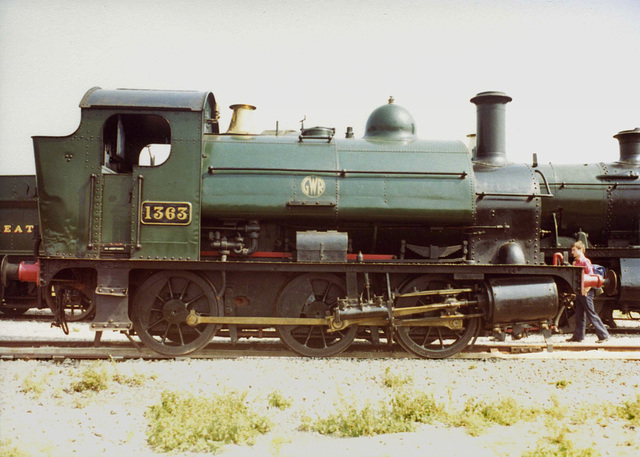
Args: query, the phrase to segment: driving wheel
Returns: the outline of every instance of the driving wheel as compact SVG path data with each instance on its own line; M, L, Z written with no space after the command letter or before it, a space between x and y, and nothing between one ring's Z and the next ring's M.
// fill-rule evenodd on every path
M212 324L202 324L192 327L185 321L192 310L199 316L207 317L220 316L222 311L215 289L209 281L193 272L183 271L162 271L151 276L138 288L132 311L132 320L135 331L144 344L158 353L174 356L185 355L204 347L212 338L220 326Z
M276 317L311 318L324 318L328 313L332 313L338 303L338 298L346 298L346 284L341 278L330 274L304 274L297 277L287 284L279 295L276 307ZM277 331L282 342L293 351L301 355L311 357L325 357L337 354L345 350L353 341L357 332L357 326L351 326L337 332L329 332L326 325L302 325L300 326L278 326Z
M444 358L452 356L465 349L471 340L478 333L480 318L478 317L461 319L460 326L453 328L442 326L398 326L396 335L399 343L405 350L424 358ZM439 290L456 287L445 279L434 278L427 276L420 276L411 281L403 287L401 293L432 290ZM442 295L430 295L407 299L400 298L397 303L397 307L421 306L443 302L448 298L455 298L455 295L444 294ZM450 309L442 309L411 316L411 319L428 318L445 318L453 312L457 314L471 314L474 310L461 307L454 311Z

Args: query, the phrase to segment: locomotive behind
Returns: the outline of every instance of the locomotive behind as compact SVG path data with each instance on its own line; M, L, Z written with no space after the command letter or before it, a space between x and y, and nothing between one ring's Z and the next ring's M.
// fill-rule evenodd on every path
M31 261L35 258L34 249L34 241L37 237L38 220L36 183L35 176L17 175L13 176L0 176L0 261L4 264L15 264L25 261ZM30 282L23 282L16 280L0 281L0 313L11 316L22 314L31 308L37 306L37 284Z
M207 92L90 89L81 101L82 117L78 131L66 137L34 137L41 244L37 263L5 263L3 279L33 278L60 319L65 295L96 307L91 329L134 332L147 346L164 355L184 355L200 349L218 333L234 341L272 327L286 346L304 356L331 356L344 350L358 337L376 344L385 338L422 357L441 358L457 354L481 333L513 331L514 336L534 327L548 334L560 314L585 287L604 285L609 309L640 310L639 131L622 132L617 136L624 148L620 161L607 165L546 166L510 163L505 146L505 106L512 98L500 92L483 92L470 100L477 106L477 144L472 153L459 141L420 141L410 112L391 102L371 112L363 139L355 139L350 128L341 139L331 127L302 128L298 134L277 131L256 135L242 121L256 107L236 104L229 129L222 134L215 97ZM605 280L559 260L571 239L585 238L603 253L595 256L608 270ZM584 195L597 204L581 215L579 201Z

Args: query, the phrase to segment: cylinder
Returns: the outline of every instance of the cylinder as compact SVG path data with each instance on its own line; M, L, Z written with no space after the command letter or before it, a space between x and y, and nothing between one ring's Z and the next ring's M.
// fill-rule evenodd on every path
M488 280L486 285L490 305L489 320L493 325L497 324L535 322L552 319L557 313L559 304L557 287L554 280L550 277L528 278L519 278L496 278Z
M502 92L490 91L492 92L481 92L469 101L477 105L477 141L475 161L497 166L503 166L506 162L506 142L505 123L506 103L512 101L512 98Z
M619 162L622 162L636 164L640 164L640 128L636 128L632 130L621 131L613 137L619 141L620 153L620 157Z

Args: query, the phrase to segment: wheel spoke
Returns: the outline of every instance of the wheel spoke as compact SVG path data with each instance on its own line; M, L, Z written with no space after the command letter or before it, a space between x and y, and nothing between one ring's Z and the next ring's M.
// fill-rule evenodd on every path
M327 303L327 298L330 290L334 284L330 282L328 282L323 296L321 301L322 301L325 303Z
M437 329L438 333L438 338L440 342L440 348L443 349L444 349L444 340L443 340L441 328L439 328Z
M162 316L161 318L154 323L154 324L150 325L144 329L146 330L144 331L148 331L160 323L166 320Z
M427 342L432 329L432 327L427 327L427 331L425 332L425 336L421 345L422 347L426 347Z
M167 278L167 281L166 286L168 289L169 293L169 297L172 298L173 298L173 292L171 284L171 278Z
M325 333L321 327L317 327L319 328L320 335L321 333L322 339L323 347L326 348L328 347L327 342L325 335Z
M164 334L163 335L160 343L164 345L167 339L169 332L171 328L172 324L168 323L167 327Z
M309 326L308 328L309 330L306 339L305 338L304 346L309 346L309 341L310 341L313 330L313 326Z
M183 301L186 294L188 288L191 283L190 281L187 281L186 280L185 285L180 295L179 299Z
M188 307L192 304L199 300L206 295L205 294L204 291L202 294L188 302L185 303L185 306Z
M179 324L176 325L180 339L180 344L184 346L185 345L184 338L181 328Z

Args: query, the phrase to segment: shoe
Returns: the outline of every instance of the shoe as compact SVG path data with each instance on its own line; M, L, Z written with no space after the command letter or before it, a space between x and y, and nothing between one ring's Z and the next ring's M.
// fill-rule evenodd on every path
M595 342L598 343L603 343L608 341L609 339L609 337L604 338L600 339L599 339Z
M580 339L576 339L575 337L572 337L568 339L567 338L566 342L581 342L584 340Z

